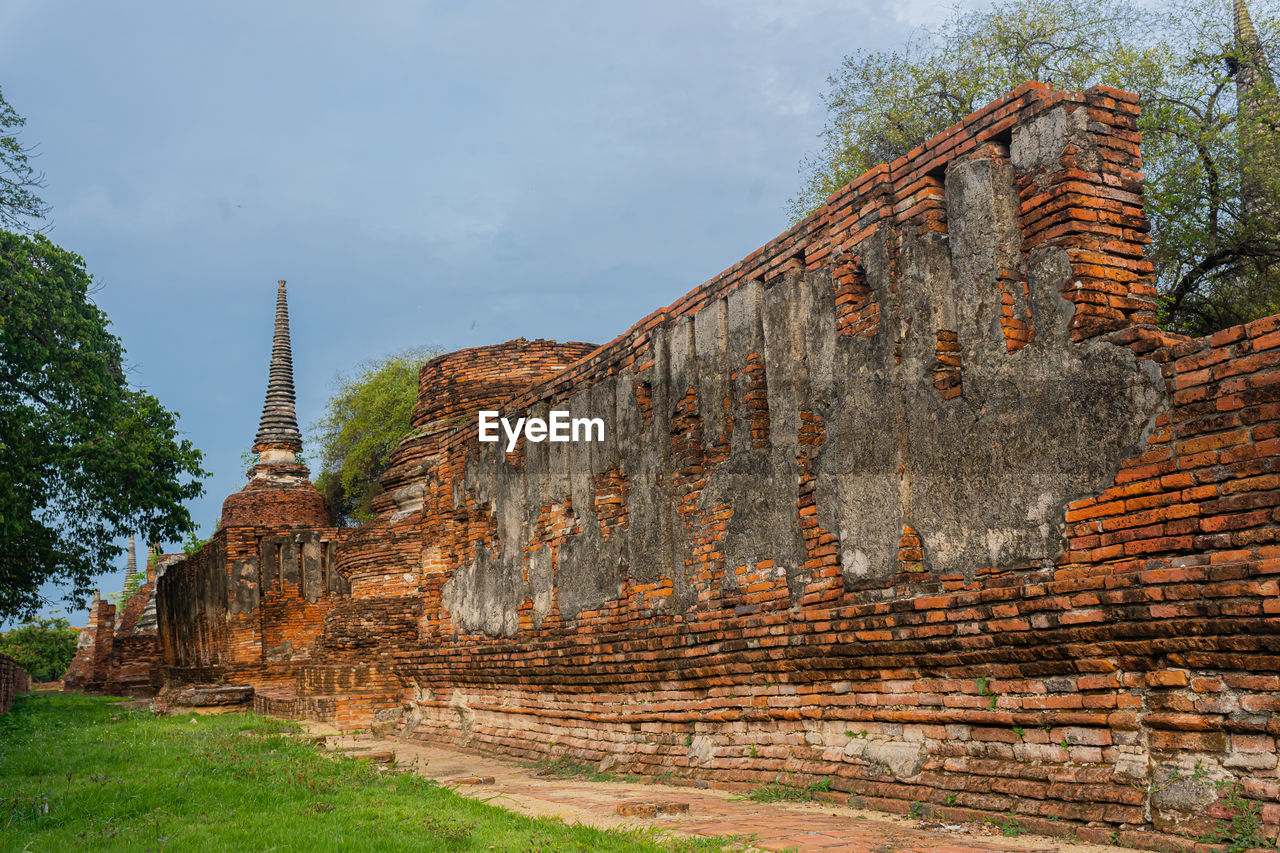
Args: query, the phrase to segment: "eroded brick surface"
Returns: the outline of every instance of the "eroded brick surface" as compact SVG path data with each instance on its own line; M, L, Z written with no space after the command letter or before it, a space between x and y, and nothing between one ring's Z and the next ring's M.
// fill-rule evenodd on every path
M26 693L30 688L30 679L28 673L17 664L13 659L6 655L0 653L0 713L5 713L10 709L16 697Z
M95 596L89 607L89 618L78 637L76 653L63 679L65 688L95 692L102 692L110 673L115 634L116 606L101 598L100 591Z
M1275 736L1280 733L1279 547L1280 317L1192 341L1156 331L1133 96L1102 87L1071 94L1027 84L900 159L864 174L790 231L604 346L520 341L443 356L423 368L413 433L402 442L373 523L354 531L317 526L305 506L269 496L160 582L160 630L170 678L253 683L258 710L363 727L400 709L398 735L532 758L552 753L652 776L668 774L733 786L827 778L833 794L898 812L915 802L982 815L1015 812L1025 829L1170 844L1173 832L1203 833L1222 812L1212 782L1236 780L1270 826L1280 822ZM483 406L517 417L558 408L607 421L606 442L478 444L474 412ZM306 541L325 542L317 570L307 569Z
M117 607L96 595L90 606L90 619L80 633L76 654L63 680L64 688L114 695L148 696L155 694L163 685L162 658L156 622L156 580L172 565L183 559L184 555L155 553L149 561L146 571L146 582Z

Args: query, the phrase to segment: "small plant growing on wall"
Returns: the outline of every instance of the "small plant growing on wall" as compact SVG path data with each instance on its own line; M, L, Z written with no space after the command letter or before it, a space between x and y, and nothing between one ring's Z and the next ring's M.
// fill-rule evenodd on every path
M1280 839L1264 836L1260 805L1256 802L1248 799L1244 796L1242 784L1234 780L1222 780L1215 784L1222 804L1231 812L1230 818L1220 818L1213 830L1199 840L1213 844L1224 844L1226 853L1237 853L1258 848L1276 848L1280 843Z
M1015 815L1011 811L999 818L990 818L989 822L996 826L1005 837L1017 837L1021 831L1021 827Z
M980 676L975 681L980 695L989 698L989 706L992 710L996 708L998 694L991 690L990 685L990 679L985 676Z

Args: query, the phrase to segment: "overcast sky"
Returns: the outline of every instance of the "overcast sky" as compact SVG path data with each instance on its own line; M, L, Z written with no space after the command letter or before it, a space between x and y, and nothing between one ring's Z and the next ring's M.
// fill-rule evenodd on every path
M454 349L523 337L602 342L721 271L789 226L786 200L799 189L798 163L818 146L825 78L854 49L893 46L943 13L925 0L600 2L102 4L0 1L0 89L27 122L23 141L38 146L56 243L81 255L101 288L95 298L128 349L132 381L181 414L181 430L206 453L207 494L190 507L203 535L212 533L224 497L246 483L239 455L251 445L264 397L277 278L288 279L299 422L306 431L325 405L334 376L367 359L422 345ZM122 586L121 571L98 580L104 594Z

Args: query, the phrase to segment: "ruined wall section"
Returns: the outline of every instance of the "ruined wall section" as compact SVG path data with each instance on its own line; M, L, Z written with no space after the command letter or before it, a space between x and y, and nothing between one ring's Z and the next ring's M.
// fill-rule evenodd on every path
M422 503L428 476L441 457L441 440L464 424L474 424L479 410L493 408L562 370L596 348L593 344L520 339L501 344L462 350L433 359L420 369L418 402L411 419L412 431L401 443L382 482L386 492L373 500L378 516L372 523L349 532L338 552L337 571L349 582L352 594L325 614L323 630L308 664L300 669L296 690L277 689L257 700L259 710L286 716L304 716L344 725L366 725L371 714L401 704L402 680L396 673L395 652L418 642L423 612L438 611L439 586L424 585L425 566L439 559L428 554L437 534L423 531ZM283 614L296 620L296 612Z
M218 530L198 552L170 567L157 582L157 620L164 662L167 668L185 673L185 681L212 681L231 660L228 644L228 585L227 564L228 530L224 528Z
M117 607L114 622L110 658L101 688L102 692L112 695L147 696L156 694L163 685L163 659L158 632L156 613L156 581L169 567L185 558L184 554L154 554L149 556L146 572L146 582Z
M89 605L89 620L79 633L76 652L63 679L65 689L100 692L108 679L114 646L116 606L103 598L98 591Z
M262 659L269 664L285 665L291 681L296 666L312 660L327 614L346 601L350 590L349 582L336 568L335 553L349 532L335 528L260 531L256 540L259 571L262 592L256 615L261 629Z
M154 606L155 583L149 582L142 585L118 608L109 666L102 689L107 694L143 696L155 694L161 686L159 637L153 627L146 631L139 630L139 624L149 606Z
M1280 356L1274 318L1194 342L1155 331L1133 96L1103 88L1064 94L1028 84L896 162L860 177L813 216L699 289L502 408L513 416L562 408L609 422L604 444L524 444L512 455L476 443L474 422L455 429L425 473L420 641L385 647L406 694L404 736L466 743L522 756L567 755L631 771L754 786L788 773L798 783L826 775L834 791L891 810L921 801L954 818L1013 811L1026 829L1149 844L1167 832L1205 832L1219 811L1213 781L1236 781L1272 825L1280 821L1276 752L1278 679L1275 449Z
M312 528L285 525L274 527L222 527L199 552L169 567L158 581L157 612L165 664L172 679L181 682L201 682L224 678L235 683L262 685L293 682L297 664L310 659L328 610L350 592L345 578L334 570L336 547L350 531L332 527Z
M533 386L562 371L599 347L593 343L516 339L502 344L465 349L436 357L420 368L418 398L411 419L411 433L402 441L382 482L387 493L375 499L375 512L394 523L421 509L426 475L438 461L444 439L462 429L475 426L479 410L490 409L528 392Z
M676 614L699 601L715 572L751 569L763 558L799 594L814 553L840 540L837 559L845 585L881 584L898 572L900 552L942 575L1054 562L1062 555L1063 504L1104 488L1122 459L1140 446L1165 400L1158 369L1097 335L1155 317L1141 246L1146 242L1132 106L1100 90L1076 97L1026 87L890 166L872 170L787 234L552 380L503 407L513 416L558 409L606 419L607 442L523 445L512 460L494 444L476 448L472 421L450 437L453 454L437 468L436 510L427 510L426 540L439 522L441 550L461 541L467 554L444 553L437 566L458 572L442 589L449 618L465 631L514 635L526 598L535 627L553 612L565 619L618 599L626 581L670 586L671 600L658 606ZM607 531L596 505L608 501L613 480L630 490L626 521ZM808 482L818 538L809 543L797 517L797 477ZM538 553L556 524L572 530L562 549Z
M16 663L13 659L6 655L0 653L0 713L7 713L17 697L28 692L30 688L30 678L27 672Z
M420 369L418 401L411 419L412 432L402 441L382 482L387 491L373 500L378 519L352 533L340 552L339 569L352 585L352 599L332 614L322 646L328 658L342 658L345 653L417 640L417 617L432 605L422 600L428 591L421 581L448 558L435 553L434 545L442 539L437 530L424 529L423 498L443 454L443 441L465 427L474 431L479 410L495 408L563 370L597 348L594 344L519 339L502 344L467 349L434 358Z
M154 582L147 582L140 586L127 598L123 600L117 608L117 616L114 629L117 639L137 633L142 616L154 594Z

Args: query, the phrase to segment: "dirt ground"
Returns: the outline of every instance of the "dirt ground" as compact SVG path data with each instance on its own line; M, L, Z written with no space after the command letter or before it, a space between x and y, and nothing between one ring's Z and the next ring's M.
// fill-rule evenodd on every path
M841 853L1120 853L1128 848L1093 845L1026 834L1006 838L993 826L924 821L822 803L756 802L722 791L642 783L598 782L539 776L536 769L516 762L463 751L374 738L369 735L342 735L328 726L311 723L309 735L324 738L324 747L352 754L394 759L398 768L408 768L456 789L460 793L531 816L552 817L601 828L628 827L659 827L672 832L706 836L738 836L749 840L749 850ZM678 812L644 817L656 803Z

